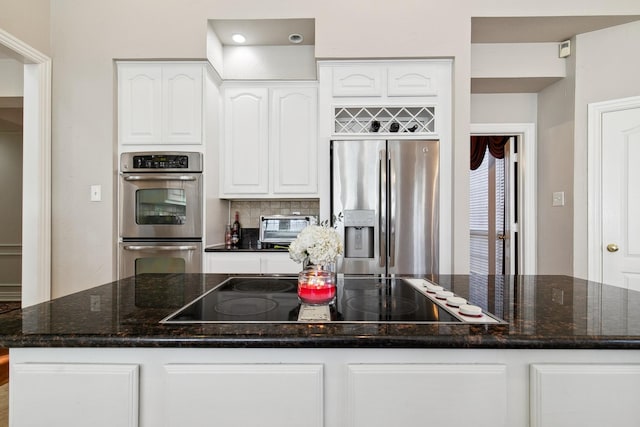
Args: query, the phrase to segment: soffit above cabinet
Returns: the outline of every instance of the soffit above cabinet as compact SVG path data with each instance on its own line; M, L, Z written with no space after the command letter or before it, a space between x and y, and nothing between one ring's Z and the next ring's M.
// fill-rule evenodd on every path
M471 31L472 53L476 44L492 44L496 46L503 44L522 45L524 51L528 45L541 44L555 44L568 40L580 34L599 30L640 20L640 15L620 15L616 16L556 16L534 17L473 17ZM537 93L564 77L558 73L516 76L510 75L496 76L474 76L472 72L471 87L471 93ZM558 59L557 49L553 53L554 59L548 58L544 61ZM472 67L476 65L472 54ZM509 57L505 57L505 62L509 61Z
M560 42L570 39L576 35L640 20L640 15L619 15L615 16L556 16L534 17L472 17L471 43L533 43Z
M268 46L289 45L289 34L300 34L304 39L298 44L305 45L315 45L315 19L254 19L242 20L220 19L213 19L208 21L211 28L216 34L223 46L234 46L239 45L232 40L232 35L238 33L243 34L246 38L246 42L241 45L245 46Z

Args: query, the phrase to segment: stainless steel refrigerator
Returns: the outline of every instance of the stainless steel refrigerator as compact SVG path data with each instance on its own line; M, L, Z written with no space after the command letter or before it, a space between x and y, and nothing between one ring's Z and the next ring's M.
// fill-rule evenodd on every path
M344 220L337 222L337 229L343 238L345 253L338 261L338 271L347 274L382 274L386 275L417 274L438 274L439 219L439 140L337 140L331 142L331 210L333 215L342 214Z

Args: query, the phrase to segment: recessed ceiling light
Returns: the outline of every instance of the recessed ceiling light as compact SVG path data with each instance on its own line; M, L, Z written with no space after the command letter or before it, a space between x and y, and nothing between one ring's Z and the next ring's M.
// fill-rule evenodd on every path
M240 34L233 34L232 36L232 40L237 43L245 43L246 41L246 39L244 35Z
M291 43L298 44L302 42L303 41L303 37L301 34L293 33L294 34L290 34L288 38Z

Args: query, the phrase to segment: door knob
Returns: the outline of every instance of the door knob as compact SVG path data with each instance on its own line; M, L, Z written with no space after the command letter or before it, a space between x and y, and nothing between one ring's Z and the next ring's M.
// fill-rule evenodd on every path
M504 234L498 234L497 237L498 240L503 240L503 241L507 239L507 236Z
M619 248L616 244L612 243L610 244L608 244L606 248L607 248L607 251L612 252L616 252L620 249Z

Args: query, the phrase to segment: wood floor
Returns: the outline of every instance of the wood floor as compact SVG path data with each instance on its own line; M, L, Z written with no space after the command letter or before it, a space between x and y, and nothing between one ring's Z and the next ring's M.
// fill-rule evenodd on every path
M7 349L0 349L0 427L8 427L8 406L9 386L8 382L9 378L9 355Z
M8 349L0 349L0 385L3 385L7 383L9 379L9 354Z
M8 414L9 386L8 382L0 387L0 427L8 427Z
M0 348L0 427L8 427L8 412L9 390L9 350ZM6 302L2 301L0 304L0 314L16 310L20 308L20 302Z

